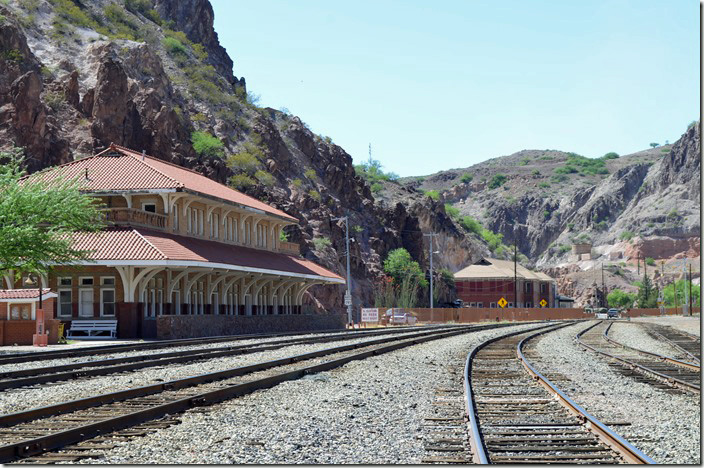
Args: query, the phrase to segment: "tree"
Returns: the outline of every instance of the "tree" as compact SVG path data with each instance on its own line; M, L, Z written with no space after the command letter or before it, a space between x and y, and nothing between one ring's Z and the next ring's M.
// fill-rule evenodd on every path
M620 308L628 308L632 307L634 302L636 298L636 294L630 293L620 290L616 289L608 294L607 299L609 307Z
M673 307L676 305L682 305L686 296L688 293L689 283L683 279L675 281L677 282L673 285L672 283L665 286L663 290L663 294L665 305L668 307ZM700 286L693 284L692 287L692 295L693 297L692 304L696 306L699 305L700 295ZM677 293L677 300L675 303L675 290Z
M655 147L659 146L659 143L653 142L649 144L652 148L656 148Z
M644 274L643 280L640 285L637 297L638 307L641 308L652 308L656 307L657 303L657 297L659 293L658 289L653 287L652 282L648 276Z
M411 277L416 279L421 286L426 287L427 282L421 269L418 262L412 260L409 252L403 248L398 248L390 252L384 262L384 271L393 278L396 283L400 284L405 277Z
M9 152L0 152L0 271L14 270L16 275L27 273L46 275L53 264L68 264L88 259L90 252L73 248L72 234L78 231L95 232L104 226L104 217L100 210L101 206L96 203L96 198L80 192L80 179L54 178L48 181L38 178L22 179L24 175L22 150L17 148Z

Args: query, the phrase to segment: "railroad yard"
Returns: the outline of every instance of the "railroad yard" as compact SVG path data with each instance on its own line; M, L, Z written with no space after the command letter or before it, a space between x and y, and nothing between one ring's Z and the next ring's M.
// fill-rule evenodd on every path
M4 463L118 463L122 464L341 463L385 464L396 463L700 463L700 317L652 317L627 320L592 320L402 327L326 332L211 338L107 345L54 347L45 353L14 350L0 355L0 460Z

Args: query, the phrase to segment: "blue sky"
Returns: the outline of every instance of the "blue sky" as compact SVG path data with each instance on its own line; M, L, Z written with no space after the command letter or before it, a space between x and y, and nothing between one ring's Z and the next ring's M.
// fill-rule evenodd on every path
M650 142L676 141L691 121L699 118L699 1L691 0L486 1L482 0L434 1L357 0L353 2L310 0L263 0L251 1L211 0L215 13L215 30L234 62L234 75L246 77L248 90L261 96L259 105L287 109L307 123L314 132L329 136L359 163L368 158L368 143L385 168L402 176L427 174L450 168L463 167L524 149L558 149L595 157L611 151L626 154L648 148Z

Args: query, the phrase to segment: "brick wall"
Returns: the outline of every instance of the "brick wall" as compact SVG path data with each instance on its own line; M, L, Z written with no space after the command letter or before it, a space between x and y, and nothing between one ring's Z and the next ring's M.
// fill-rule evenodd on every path
M470 323L486 321L501 321L505 320L514 321L557 320L591 318L592 314L585 314L583 309L563 308L508 308L504 309L498 308L446 308L441 309L415 308L409 310L417 317L419 322L442 323L453 321L459 323Z
M32 320L12 320L8 321L0 321L0 346L11 346L15 344L20 345L29 345L33 344L33 335L36 329L36 321ZM58 327L60 322L57 320L48 320L45 322L46 328L49 332L49 344L56 344L58 340Z
M187 316L161 316L156 318L156 338L161 339L171 339L244 334L286 332L317 330L340 330L345 328L346 316L342 314L332 314L330 315L286 315L242 316L199 315Z

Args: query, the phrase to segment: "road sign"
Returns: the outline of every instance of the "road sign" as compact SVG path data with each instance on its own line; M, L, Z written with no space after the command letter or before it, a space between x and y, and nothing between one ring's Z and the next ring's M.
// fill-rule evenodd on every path
M361 322L379 322L379 308L361 308Z
M352 298L350 293L348 292L346 292L344 298L344 304L345 306L349 306L352 305Z
M544 299L543 298L540 302L541 307L545 307L547 304L546 300Z
M507 303L506 299L502 297L498 302L498 305L502 308L504 308L507 304Z

